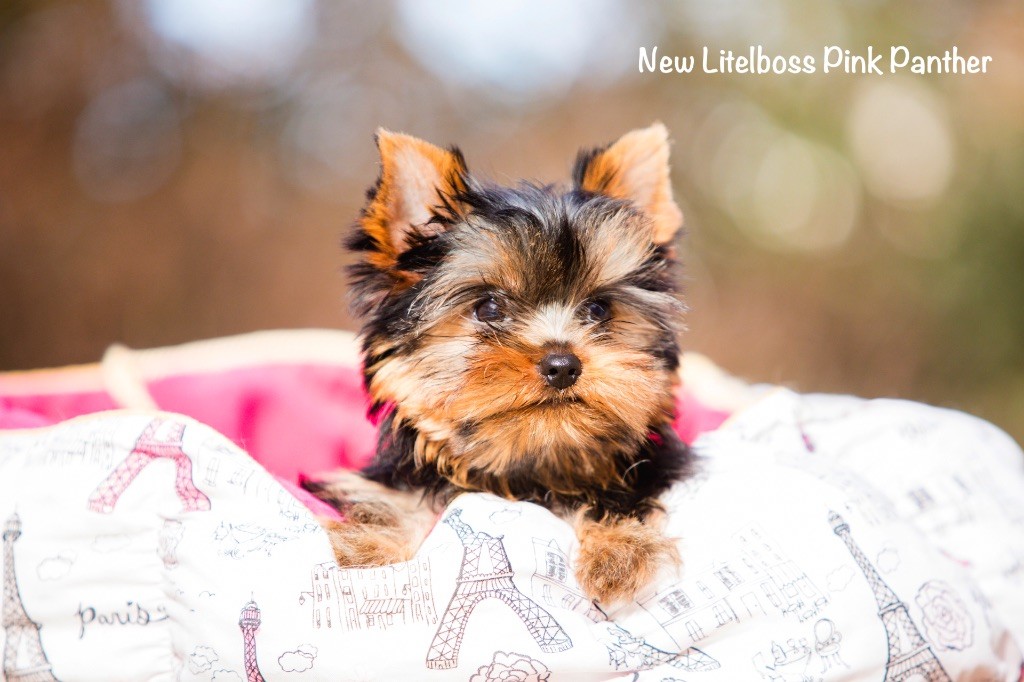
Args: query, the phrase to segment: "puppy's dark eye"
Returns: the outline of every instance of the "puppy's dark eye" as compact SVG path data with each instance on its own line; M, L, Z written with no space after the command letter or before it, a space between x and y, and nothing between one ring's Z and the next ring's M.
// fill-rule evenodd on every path
M488 298L479 302L474 309L474 315L477 320L485 322L493 322L503 319L504 315L498 301L493 298Z
M584 303L584 309L587 315L592 321L599 322L607 320L610 316L610 306L608 302L602 299L598 299Z

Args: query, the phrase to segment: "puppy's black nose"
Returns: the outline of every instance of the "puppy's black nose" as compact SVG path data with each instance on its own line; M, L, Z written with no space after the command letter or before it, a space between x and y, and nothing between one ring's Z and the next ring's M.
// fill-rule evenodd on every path
M575 354L569 353L548 353L538 365L538 370L548 384L558 389L564 389L573 385L577 380L582 370L581 362Z

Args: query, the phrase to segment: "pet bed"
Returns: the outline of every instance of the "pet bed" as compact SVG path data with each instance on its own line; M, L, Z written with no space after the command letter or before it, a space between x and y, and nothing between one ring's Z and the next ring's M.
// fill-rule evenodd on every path
M574 582L572 529L539 506L478 494L462 494L448 507L412 561L382 568L339 569L308 504L294 493L298 475L364 463L372 450L374 427L365 419L354 341L344 332L269 332L151 351L111 350L99 365L0 376L0 489L4 557L2 619L3 674L10 680L640 680L710 682L745 680L1019 680L1024 632L1024 458L1014 442L989 424L963 414L901 401L798 394L782 389L744 387L694 355L684 358L679 429L701 455L697 475L667 492L668 534L677 537L684 564L678 572L667 570L633 602L611 606L588 603Z

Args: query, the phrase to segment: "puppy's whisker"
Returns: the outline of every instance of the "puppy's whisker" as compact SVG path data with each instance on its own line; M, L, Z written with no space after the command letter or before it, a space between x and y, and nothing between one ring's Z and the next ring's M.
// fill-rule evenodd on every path
M631 470L632 471L642 464L650 464L650 460L638 460L630 465L628 469L623 472L623 479L630 475Z

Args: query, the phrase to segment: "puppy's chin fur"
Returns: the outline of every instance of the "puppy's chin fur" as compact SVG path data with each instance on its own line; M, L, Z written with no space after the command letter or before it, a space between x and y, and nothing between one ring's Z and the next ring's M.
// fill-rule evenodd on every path
M571 497L586 498L588 489L626 485L624 468L634 463L657 415L644 413L646 409L637 409L632 424L621 415L610 414L581 401L559 401L542 403L491 416L476 423L464 424L453 430L453 435L437 452L436 466L455 484L466 489L485 490L514 499L525 492L521 478L533 478L556 499Z

